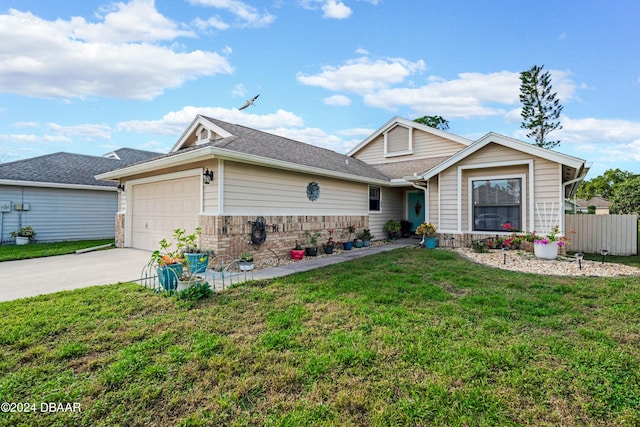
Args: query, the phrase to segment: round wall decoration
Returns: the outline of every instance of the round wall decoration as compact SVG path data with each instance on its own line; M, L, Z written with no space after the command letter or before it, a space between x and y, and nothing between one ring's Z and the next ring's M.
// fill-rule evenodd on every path
M310 182L307 187L306 191L308 199L312 201L316 201L318 199L320 194L320 190L319 186L317 182Z

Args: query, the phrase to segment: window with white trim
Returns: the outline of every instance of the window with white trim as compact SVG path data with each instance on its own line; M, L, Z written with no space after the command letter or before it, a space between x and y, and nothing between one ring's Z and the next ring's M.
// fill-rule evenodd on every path
M379 187L369 186L369 212L381 212L381 188Z
M522 178L500 178L498 179L481 179L472 181L472 204L473 226L473 231L485 231L489 232L504 231L503 224L510 223L514 228L522 229Z

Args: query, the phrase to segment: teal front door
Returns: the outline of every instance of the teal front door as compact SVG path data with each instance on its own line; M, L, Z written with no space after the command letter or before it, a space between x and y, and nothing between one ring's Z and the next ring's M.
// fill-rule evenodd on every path
M425 221L425 214L426 206L424 206L424 192L409 192L407 199L408 206L407 207L407 218L412 224L411 231L414 232L417 226Z

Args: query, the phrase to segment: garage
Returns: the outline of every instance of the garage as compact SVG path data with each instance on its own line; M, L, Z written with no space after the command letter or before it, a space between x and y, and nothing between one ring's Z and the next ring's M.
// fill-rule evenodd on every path
M159 248L158 242L164 238L171 240L175 228L184 228L190 233L199 225L199 218L201 194L201 181L198 176L182 177L130 185L130 203L131 247L153 251Z

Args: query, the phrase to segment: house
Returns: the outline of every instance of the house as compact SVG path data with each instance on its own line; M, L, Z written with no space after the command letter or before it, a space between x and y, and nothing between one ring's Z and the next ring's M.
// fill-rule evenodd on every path
M41 241L53 241L110 238L115 235L114 217L118 207L117 183L97 180L94 175L157 157L159 153L126 148L122 148L102 156L92 156L61 152L7 163L0 164L0 242L11 242L10 233L30 224L36 232L36 240Z
M572 208L572 212L582 213L585 214L592 213L598 215L605 215L609 214L610 202L600 197L597 196L587 200L576 198L572 200L573 204ZM591 207L592 212L589 212Z
M167 155L149 161L101 174L97 178L117 181L126 188L120 195L119 210L116 216L116 243L121 246L154 250L161 239L170 236L175 228L202 229L201 246L234 256L251 249L252 226L257 222L266 224L267 237L263 245L254 245L257 255L274 252L282 256L298 242L302 243L306 231L318 231L328 238L327 230L335 230L333 237L339 239L353 238L344 232L348 225L369 229L379 238L384 238L383 226L388 219L408 219L414 227L425 220L435 224L439 233L448 233L460 237L494 235L503 231L502 224L508 222L523 230L545 230L557 224L562 228L564 199L571 197L588 170L583 160L492 133L474 141L398 117L393 118L346 155L198 114Z

